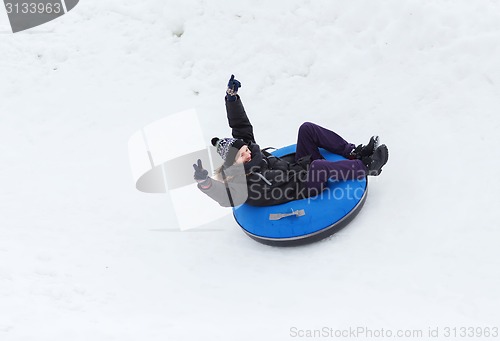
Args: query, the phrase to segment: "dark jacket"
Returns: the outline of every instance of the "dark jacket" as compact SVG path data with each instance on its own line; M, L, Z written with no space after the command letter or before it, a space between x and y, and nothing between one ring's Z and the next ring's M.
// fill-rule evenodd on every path
M242 139L251 148L252 160L244 165L244 170L238 171L227 169L223 175L227 180L222 181L212 180L212 185L207 189L198 188L225 207L236 206L245 203L256 206L264 206L275 205L307 197L306 188L307 169L310 163L310 158L306 157L294 162L289 162L273 156L266 152L261 150L254 137L253 128L247 116L239 95L235 101L231 102L226 100L226 110L229 125L232 129L232 134L234 138Z

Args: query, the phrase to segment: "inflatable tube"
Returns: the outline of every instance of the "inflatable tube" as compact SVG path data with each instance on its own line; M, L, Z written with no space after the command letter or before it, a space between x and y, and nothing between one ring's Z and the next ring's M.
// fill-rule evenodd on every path
M365 202L368 188L367 178L359 180L337 181L329 181L325 190L320 195L306 199L298 200L279 205L260 207L244 204L233 209L234 218L248 236L261 243L274 246L294 246L307 244L320 240L337 232L347 225L358 214ZM296 144L275 150L272 154L287 160L293 160ZM346 159L340 156L321 149L321 153L327 160L336 161Z

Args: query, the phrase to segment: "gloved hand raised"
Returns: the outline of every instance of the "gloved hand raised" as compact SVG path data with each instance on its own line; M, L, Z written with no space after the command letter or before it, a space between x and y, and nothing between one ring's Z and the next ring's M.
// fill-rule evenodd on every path
M198 164L193 164L193 167L195 171L194 174L194 178L203 188L207 188L211 186L211 180L208 176L208 171L204 169L202 165L202 161L198 158L197 163Z
M238 90L241 86L241 83L233 77L235 76L233 75L231 75L231 77L228 83L228 86L226 91L227 95L227 100L230 101L236 101L237 97L236 97Z

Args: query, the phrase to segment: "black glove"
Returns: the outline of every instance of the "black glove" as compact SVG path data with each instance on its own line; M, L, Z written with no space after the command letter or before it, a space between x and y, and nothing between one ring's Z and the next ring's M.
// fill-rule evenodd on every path
M208 171L204 169L202 165L202 161L198 158L197 163L198 164L193 164L193 167L195 171L194 174L194 178L199 184L203 186L211 184L210 183L210 179L208 176Z
M227 95L227 100L231 102L234 101L236 101L237 97L236 98L238 90L241 86L241 84L238 80L234 79L234 75L231 75L231 77L228 83L228 87L226 91Z

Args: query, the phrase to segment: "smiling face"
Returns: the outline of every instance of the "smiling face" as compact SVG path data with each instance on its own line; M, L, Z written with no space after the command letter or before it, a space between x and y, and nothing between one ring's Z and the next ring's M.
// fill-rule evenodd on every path
M235 161L238 164L243 164L250 161L251 159L251 152L247 145L243 145L239 150L236 156Z

